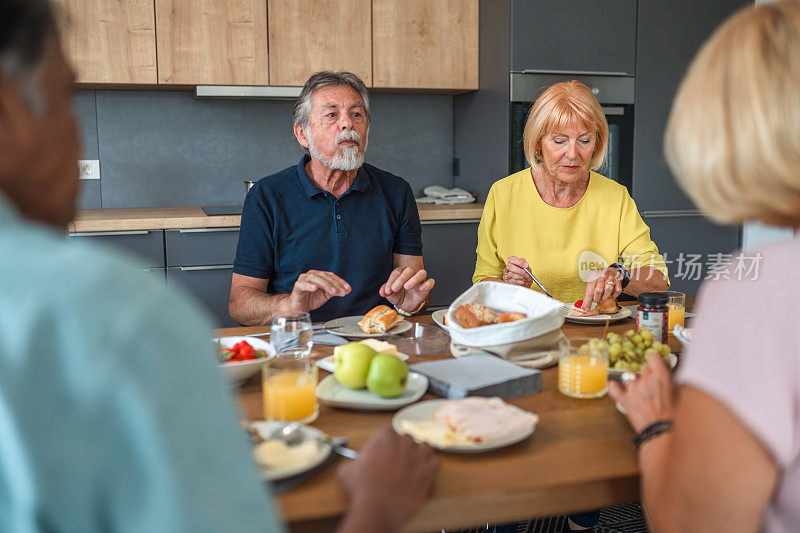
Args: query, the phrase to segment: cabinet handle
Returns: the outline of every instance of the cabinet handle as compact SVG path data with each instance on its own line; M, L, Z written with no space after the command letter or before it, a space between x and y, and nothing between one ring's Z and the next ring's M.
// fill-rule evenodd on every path
M421 221L421 225L431 225L454 224L470 224L479 223L480 219L476 218L474 219L466 219L444 220L431 220Z
M144 230L133 230L129 231L124 231L92 232L70 232L69 235L71 237L81 237L104 236L113 236L136 235L146 235L150 233L150 231Z
M217 265L195 266L189 266L183 267L185 266L177 267L182 271L198 271L217 270L221 270L232 269L234 265L230 264L231 265Z
M640 213L643 218L667 218L676 217L699 216L705 216L700 210L661 210L659 211L643 211Z
M228 232L239 231L239 227L221 227L217 228L198 228L182 229L178 229L178 232L182 234L185 233L199 233L222 232Z

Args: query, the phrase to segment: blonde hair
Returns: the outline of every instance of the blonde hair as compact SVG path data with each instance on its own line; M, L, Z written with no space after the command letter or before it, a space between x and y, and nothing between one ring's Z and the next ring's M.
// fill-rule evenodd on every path
M756 220L782 225L796 225L800 219L800 2L785 1L741 9L718 28L693 61L675 99L666 130L664 148L667 161L679 183L701 209L716 221L729 223Z
M596 145L590 164L592 170L601 169L605 164L609 133L607 121L599 103L589 88L581 82L574 81L556 83L544 91L532 105L527 118L523 135L523 145L526 158L531 166L537 171L542 165L541 142L546 133L560 130L569 125L583 124L591 132L596 133Z

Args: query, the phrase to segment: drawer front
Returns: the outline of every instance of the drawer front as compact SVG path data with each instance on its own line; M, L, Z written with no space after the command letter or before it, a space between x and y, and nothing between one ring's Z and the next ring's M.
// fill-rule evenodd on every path
M478 220L461 222L449 221L434 223L439 221L422 221L422 232L424 263L429 277L434 278L436 283L431 293L430 306L449 306L455 298L471 286L471 281L475 266Z
M120 249L135 256L140 262L140 266L147 268L163 268L165 264L164 249L164 230L143 230L141 231L120 231L98 232L77 232L69 234L70 239L90 239L94 242Z
M153 267L149 268L145 268L137 269L138 272L142 273L142 275L151 279L155 280L165 287L166 285L166 269L163 267Z
M217 328L235 326L239 325L228 315L228 303L230 291L232 271L232 265L220 265L216 266L194 267L171 267L166 269L166 277L168 287L180 286L187 291L203 305L211 315L213 320L213 326Z
M239 228L202 228L198 229L168 230L165 232L166 262L167 267L188 266L219 265L228 265L233 263L239 234Z

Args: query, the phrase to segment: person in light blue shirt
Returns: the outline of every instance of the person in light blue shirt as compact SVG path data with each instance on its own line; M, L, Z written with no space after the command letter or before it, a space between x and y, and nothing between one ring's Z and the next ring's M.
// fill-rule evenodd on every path
M73 75L62 54L47 0L0 0L0 531L133 531L137 532L282 531L268 492L258 477L228 389L218 369L209 336L209 320L181 293L169 292L136 271L133 261L89 244L67 242L55 228L64 228L75 215L79 145L71 101ZM383 431L363 448L361 458L339 471L352 505L341 526L342 531L395 530L421 505L430 488L437 465L429 450Z

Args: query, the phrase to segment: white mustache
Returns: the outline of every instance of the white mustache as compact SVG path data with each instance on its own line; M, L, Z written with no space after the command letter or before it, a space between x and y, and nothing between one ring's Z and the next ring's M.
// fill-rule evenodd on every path
M354 130L346 130L339 133L336 138L335 142L338 144L344 141L353 141L357 142L359 148L362 144L362 140L359 134Z

